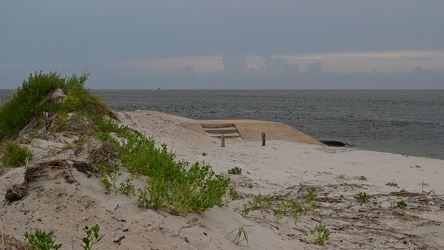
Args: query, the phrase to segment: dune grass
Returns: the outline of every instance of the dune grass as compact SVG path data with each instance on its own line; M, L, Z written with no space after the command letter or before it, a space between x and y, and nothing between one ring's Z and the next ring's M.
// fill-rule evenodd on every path
M97 117L96 122L99 128L99 132L98 137L111 143L121 161L134 176L143 175L148 177L148 186L138 190L138 204L143 207L164 210L174 214L190 212L202 212L216 205L222 205L224 196L228 194L228 190L229 178L222 175L215 174L210 165L198 163L191 164L183 161L176 161L175 154L167 149L167 145L163 145L159 148L155 146L155 141L151 138L147 138L141 134L126 127L119 127L114 121ZM110 136L110 133L115 133L118 138ZM110 175L105 173L105 177Z
M23 166L26 162L26 161L31 159L32 155L31 151L27 148L23 147L16 143L8 140L6 140L5 144L5 148L3 151L0 147L0 153L3 153L2 162L5 167L18 167Z
M35 73L29 76L28 80L23 82L22 87L17 89L10 100L3 104L0 108L0 141L16 136L20 130L24 128L34 117L41 117L44 111L50 111L58 115L58 121L63 123L64 119L69 112L76 111L82 111L89 115L110 114L109 108L92 95L84 87L84 83L88 78L88 74L83 74L79 77L75 75L68 77L62 77L56 73ZM51 101L51 93L58 88L62 89L66 95L63 101Z
M111 162L94 163L101 173L102 181L107 189L113 189L116 193L120 191L127 195L136 193L129 180L119 188L116 183L121 165L126 166L134 178L141 175L148 176L148 185L138 190L138 197L139 205L149 208L160 209L173 213L202 212L218 204L224 204L223 197L227 195L229 178L215 173L209 165L202 163L190 163L176 160L174 153L168 150L166 145L155 147L155 141L125 126L119 126L113 118L117 118L111 110L96 97L92 95L84 87L85 82L88 78L88 73L80 76L62 77L56 73L35 73L30 75L28 79L13 95L11 99L0 107L0 140L11 145L6 139L15 137L33 119L40 122L35 130L47 132L61 132L73 129L84 137L95 137L110 144L118 157L117 161ZM58 88L62 90L65 96L58 99L51 99L52 93ZM30 157L29 155L21 153L20 156ZM19 152L19 148L15 147L14 152ZM18 162L24 162L22 158Z

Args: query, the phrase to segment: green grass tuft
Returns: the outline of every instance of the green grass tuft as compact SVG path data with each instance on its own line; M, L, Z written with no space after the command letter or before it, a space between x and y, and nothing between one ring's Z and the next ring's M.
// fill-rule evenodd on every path
M3 155L2 162L5 167L18 167L23 166L26 162L26 161L31 159L32 158L32 154L30 150L25 147L23 147L16 143L8 140L6 140L5 143L5 148L3 152Z
M31 249L46 250L56 250L61 248L63 244L55 244L55 240L53 239L54 235L54 231L47 232L37 229L36 228L35 233L25 233L25 237L27 241L27 242Z
M96 97L91 95L83 86L88 77L88 74L82 74L79 78L75 75L63 78L57 73L35 73L29 76L28 80L23 82L22 87L17 89L10 100L0 107L0 141L16 136L20 130L24 128L34 117L42 117L44 111L50 111L58 115L56 122L59 130L63 130L67 120L67 113L74 111L81 111L88 116L105 115L111 116L113 115L109 108ZM58 88L62 89L66 97L59 101L51 100L51 93Z
M99 128L97 135L100 139L110 142L124 166L125 165L133 176L143 175L148 177L148 186L138 190L138 202L140 206L148 208L160 209L173 213L202 212L214 206L223 204L223 197L228 194L228 188L229 178L215 174L210 165L197 163L191 165L187 162L180 161L176 161L174 153L168 150L166 144L159 148L155 146L155 141L151 138L147 138L141 134L132 130L127 127L120 127L111 120L97 117L95 121ZM109 136L110 132L117 134L118 138Z

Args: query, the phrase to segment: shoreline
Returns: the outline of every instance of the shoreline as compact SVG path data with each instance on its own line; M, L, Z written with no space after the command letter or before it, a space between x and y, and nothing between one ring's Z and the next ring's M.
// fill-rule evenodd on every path
M158 91L159 90L125 91L119 90L114 91L93 89L91 93L98 94L113 108L121 111L137 109L143 109L158 110L165 113L196 119L249 119L282 122L306 133L320 140L332 140L350 144L352 148L381 152L409 155L444 160L444 154L439 143L443 137L438 135L442 126L442 119L435 123L425 117L412 116L408 120L405 116L410 114L399 108L399 101L404 99L408 101L417 95L419 101L423 100L421 94L411 94L411 98L401 97L397 95L381 96L382 101L387 100L398 101L398 107L393 115L395 123L399 119L400 124L396 123L392 125L386 122L385 112L374 111L373 116L381 116L385 119L369 120L368 125L361 125L367 123L361 115L354 118L345 118L342 122L334 119L340 117L341 112L346 112L344 115L355 115L352 113L347 113L347 109L341 102L353 100L354 96L349 96L332 106L334 113L319 114L319 109L330 108L325 105L317 106L318 110L307 112L299 110L290 103L292 112L288 113L289 109L285 108L287 104L278 106L275 110L267 110L274 115L270 116L265 112L259 112L240 99L238 95L257 101L259 105L264 105L258 97L269 92L252 90L244 92L235 96L234 100L240 101L240 105L246 110L255 111L251 113L224 103L220 103L231 111L226 113L213 104L212 100L219 102L226 99L218 99L220 93L226 98L227 93L234 94L228 90L220 90L216 91L208 90L202 90L205 94L191 94L195 91L178 90ZM303 102L297 104L303 106L304 110L310 110L310 100L318 96L325 101L331 101L322 89L317 92L300 90L292 92L305 94L290 94L299 98L305 98ZM370 105L378 110L380 103L372 99L370 94L364 94L359 97L371 102ZM410 106L415 112L419 110L440 109L436 105L428 108L414 105ZM201 105L192 108L193 102L182 100L197 97ZM364 130L361 136L352 131ZM343 93L341 89L336 97L340 98ZM278 112L278 110L286 110L287 114ZM151 99L149 103L145 103L146 98ZM423 122L418 123L414 121L419 121L425 118ZM424 91L417 89L414 93ZM358 109L366 109L358 105ZM343 130L351 130L351 134ZM401 93L406 90L396 90ZM332 98L336 96L326 94ZM312 117L307 120L303 117ZM410 126L412 120L415 124ZM435 117L441 116L434 113ZM376 132L373 128L379 128ZM207 96L211 97L209 101ZM270 97L275 98L272 94ZM289 113L291 117L287 117Z

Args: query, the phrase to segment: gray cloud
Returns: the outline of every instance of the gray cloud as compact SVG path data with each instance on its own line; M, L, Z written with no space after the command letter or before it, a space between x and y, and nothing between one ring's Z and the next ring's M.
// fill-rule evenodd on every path
M442 31L444 1L438 0L423 1L411 0L337 1L297 1L235 0L215 1L193 0L149 1L135 0L130 2L113 0L81 1L3 1L0 5L0 88L14 88L33 71L56 71L67 75L80 72L88 66L96 88L111 86L148 87L154 85L181 86L179 75L197 82L196 85L186 84L189 88L205 86L232 86L221 83L240 78L233 86L246 88L263 87L271 88L278 83L289 87L295 78L305 81L313 80L312 85L345 76L323 70L322 64L311 64L309 70L303 71L276 55L347 52L444 51L444 35ZM110 69L105 66L113 62L224 55L224 71L203 75L196 74L194 69L185 67L168 73L119 68ZM247 56L261 56L265 62L261 69L247 69L245 62L240 61ZM435 70L427 70L427 65L434 64L430 60L417 65L424 68L419 77L428 81L433 77L440 76ZM364 88L368 81L364 81L357 87ZM261 83L252 83L255 78ZM395 87L405 87L396 83ZM333 87L329 82L326 88ZM267 79L267 86L262 79Z
M238 67L230 71L225 69L205 75L200 75L193 73L191 67L174 71L174 79L167 73L159 75L151 74L146 75L150 83L158 83L166 88L177 88L181 89L188 88L215 89L241 89L245 86L262 89L320 89L324 88L329 89L390 89L394 88L413 89L418 89L443 88L444 71L437 71L429 70L418 67L405 73L382 73L375 70L368 73L357 73L341 74L330 71L326 71L323 67L323 62L315 62L308 65L307 70L301 72L297 66L289 64L282 58L264 58L265 62L265 66L258 69L247 69L244 67ZM152 88L156 88L155 85L146 85ZM241 66L237 60L234 65ZM235 67L231 65L228 67Z

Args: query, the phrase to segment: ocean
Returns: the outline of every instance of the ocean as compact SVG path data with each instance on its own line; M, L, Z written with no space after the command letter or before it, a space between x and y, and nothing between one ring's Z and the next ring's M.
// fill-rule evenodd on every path
M251 119L282 122L302 131L319 140L329 140L340 141L348 144L353 148L433 158L444 159L444 90L90 90L96 95L100 96L102 100L114 109L129 111L140 109L153 110L194 119ZM8 98L10 91L0 91L0 104Z

